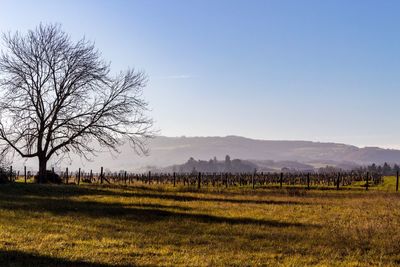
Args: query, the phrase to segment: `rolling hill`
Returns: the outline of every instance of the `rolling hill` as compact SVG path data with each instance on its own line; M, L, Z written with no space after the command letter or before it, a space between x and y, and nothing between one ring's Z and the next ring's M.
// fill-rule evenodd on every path
M100 153L89 162L72 155L70 160L64 160L54 165L62 167L67 166L96 169L102 166L111 170L143 170L155 168L161 168L177 164L183 164L191 157L196 159L207 160L215 157L219 160L223 160L227 154L233 159L248 160L260 166L273 169L291 166L309 168L309 166L319 167L327 165L332 165L347 168L358 165L363 165L373 163L400 163L400 150L384 149L376 147L370 147L360 148L355 146L343 144L305 141L281 141L259 140L236 136L216 137L170 137L160 136L150 140L148 146L150 151L148 156L140 156L136 155L133 148L127 144L120 148L120 153L111 155L108 151ZM35 168L36 164L28 161L27 165Z

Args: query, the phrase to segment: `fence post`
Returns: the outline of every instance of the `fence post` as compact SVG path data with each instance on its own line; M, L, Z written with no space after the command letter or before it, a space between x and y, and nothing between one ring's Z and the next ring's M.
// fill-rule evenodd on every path
M176 174L177 173L173 172L173 185L175 188L176 184Z
M201 187L201 172L199 172L198 175L198 189L202 188Z
M13 169L11 164L10 169L10 174L9 179L11 183L12 180L12 175Z
M103 167L101 167L100 178L100 183L103 184Z
M69 176L68 171L68 167L66 167L66 175L65 180L66 178L66 184L68 184L68 177L69 179L68 174Z
M307 173L307 189L310 189L310 173Z
M337 177L336 188L338 190L339 190L340 182L340 172L339 172Z
M397 171L396 174L396 192L398 192L399 186L399 171Z
M228 173L226 173L226 188L228 188L228 184L229 180Z
M81 170L81 168L79 168L78 171L78 182L77 180L78 186L80 184Z
M26 185L27 181L27 175L26 166L24 166L24 182Z
M124 171L124 182L126 185L127 181L127 171Z
M256 173L255 171L252 176L252 187L254 190L255 186L255 181L254 180Z
M366 190L368 190L369 186L369 172L367 172L366 181Z
M151 171L149 171L148 174L148 182L150 185L151 181Z
M280 175L280 188L282 188L283 184L283 172L281 172Z

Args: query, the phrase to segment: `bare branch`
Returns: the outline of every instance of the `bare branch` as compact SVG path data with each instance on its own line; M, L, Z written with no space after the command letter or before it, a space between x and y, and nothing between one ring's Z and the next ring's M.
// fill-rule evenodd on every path
M3 35L4 50L0 56L0 139L3 152L13 150L23 157L39 157L39 161L46 161L54 155L73 152L86 157L95 152L89 144L95 141L104 147L116 151L121 144L128 141L136 148L138 153L146 153L144 141L153 135L152 128L152 120L146 116L148 103L142 98L142 91L148 79L144 73L131 70L121 73L115 77L110 76L110 65L104 61L92 43L84 39L74 43L59 25L41 25L24 35L19 33Z

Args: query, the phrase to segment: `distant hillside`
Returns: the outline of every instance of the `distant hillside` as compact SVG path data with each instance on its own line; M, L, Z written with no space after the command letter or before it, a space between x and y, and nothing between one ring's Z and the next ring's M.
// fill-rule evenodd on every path
M133 148L127 145L120 148L121 153L112 156L108 153L101 153L91 162L72 156L72 166L80 166L87 169L91 168L96 169L100 166L114 170L143 170L154 167L165 167L177 164L183 164L191 157L197 160L208 160L215 157L219 160L223 160L227 154L236 159L248 160L260 166L274 169L284 167L282 162L286 161L286 164L298 164L300 168L309 168L309 166L322 167L328 164L340 166L345 168L353 166L374 163L400 163L400 151L373 147L359 148L355 146L335 143L325 143L305 141L280 141L258 140L235 136L219 137L168 137L160 136L149 141L150 155L145 157L140 157L135 154ZM68 162L64 161L60 166L65 166ZM271 161L276 161L271 165Z
M353 166L356 164L385 163L383 162L400 163L400 151L373 147L359 148L355 146L335 143L325 143L305 141L280 141L258 140L235 136L229 136L225 137L158 137L152 140L150 144L150 157L139 159L138 162L153 164L164 166L173 164L186 162L189 157L206 160L215 157L222 160L227 154L234 158L249 160L262 161L272 160L275 161L289 161L312 165L337 164L344 166Z

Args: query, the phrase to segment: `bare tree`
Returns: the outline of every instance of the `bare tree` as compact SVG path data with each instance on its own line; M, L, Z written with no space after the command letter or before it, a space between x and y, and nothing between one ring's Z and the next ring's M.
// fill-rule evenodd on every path
M39 158L39 181L45 177L47 161L53 156L73 152L85 157L94 154L93 143L97 141L102 147L117 151L118 146L129 140L134 147L137 153L145 152L144 140L152 135L152 120L146 116L147 104L141 95L147 80L145 73L130 70L115 76L110 75L110 65L102 60L101 56L92 43L84 39L74 42L70 38L58 25L41 25L24 35L17 33L3 35L4 49L0 56L0 136L3 154L12 151L25 158Z

